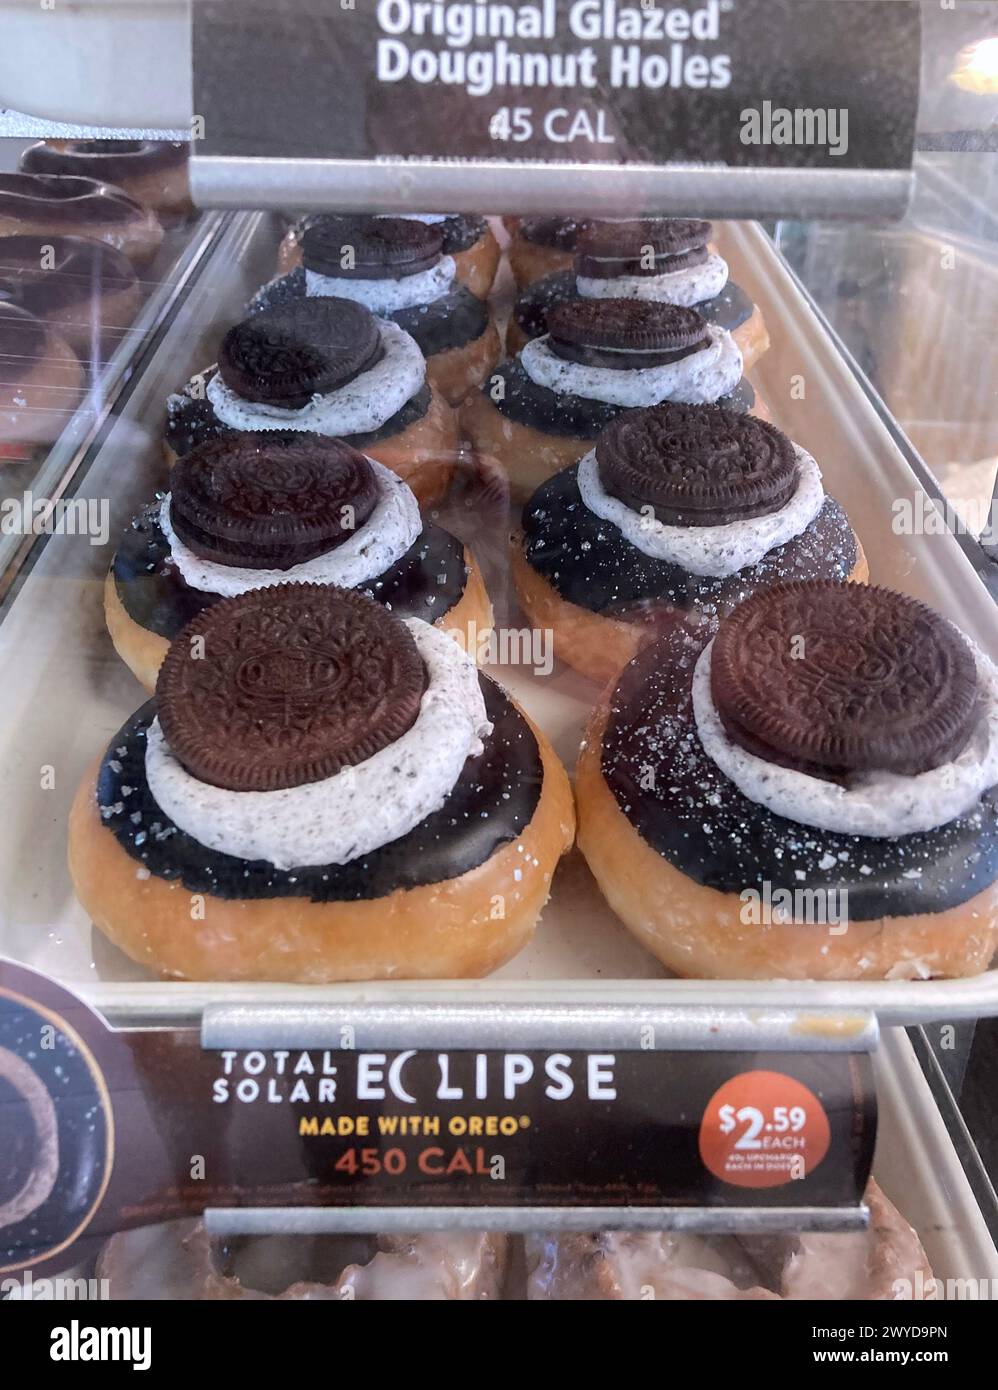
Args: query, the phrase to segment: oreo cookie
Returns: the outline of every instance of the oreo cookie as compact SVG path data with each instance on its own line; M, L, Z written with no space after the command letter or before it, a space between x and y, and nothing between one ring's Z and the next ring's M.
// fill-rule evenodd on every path
M603 489L636 512L650 506L656 519L663 524L690 527L721 525L777 511L791 499L797 487L799 470L793 443L778 428L757 418L713 405L665 404L625 413L600 435L595 451Z
M218 368L223 381L242 399L292 409L302 409L314 396L326 394L348 384L379 361L384 351L375 317L360 304L331 296L291 302L245 319L227 332L220 348Z
M576 247L575 272L580 276L601 279L611 279L626 276L657 276L705 263L709 255L707 247L712 228L710 222L690 219L665 218L621 223L592 223L581 232Z
M286 442L275 442L265 433L237 435L208 442L179 460L171 475L170 521L178 537L201 557L223 565L285 570L337 548L368 520L376 504L379 490L370 460L340 440L307 433Z
M384 218L365 216L327 216L306 228L301 239L303 262L306 269L327 276L346 279L385 280L404 278L430 269L438 263L442 252L443 234L439 226L408 219Z
M559 357L588 366L630 370L664 365L678 361L706 347L709 342L707 323L695 310L657 302L628 299L578 299L557 305L548 315L550 346Z
M781 584L753 595L720 624L710 660L713 702L730 737L747 750L774 763L835 781L877 769L909 776L937 767L955 757L970 738L977 716L977 673L972 651L962 635L940 615L915 600L886 589L824 581Z
M171 753L198 780L235 791L270 791L315 782L362 762L401 737L416 721L426 680L424 666L408 628L383 607L355 592L317 584L289 584L258 590L216 604L194 618L172 644L161 667L156 692L160 722Z

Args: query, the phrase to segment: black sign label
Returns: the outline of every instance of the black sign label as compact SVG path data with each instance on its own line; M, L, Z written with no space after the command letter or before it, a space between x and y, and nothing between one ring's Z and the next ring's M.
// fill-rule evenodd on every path
M876 1120L870 1059L866 1054L648 1051L356 1051L341 1044L321 1050L203 1051L195 1029L112 1031L62 988L34 972L0 962L0 1124L5 1140L0 1166L0 1273L67 1266L70 1245L97 1245L117 1230L200 1213L207 1207L572 1206L625 1207L856 1207L871 1169Z
M531 0L200 0L194 7L194 105L199 154L458 161L519 160L532 162L897 169L910 168L918 98L920 34L918 6L905 0L705 0L701 3L637 0Z

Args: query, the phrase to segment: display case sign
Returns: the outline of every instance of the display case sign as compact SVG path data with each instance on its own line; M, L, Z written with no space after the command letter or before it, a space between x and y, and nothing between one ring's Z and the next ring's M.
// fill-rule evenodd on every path
M195 153L199 156L437 162L630 165L747 169L897 170L911 167L919 89L920 30L918 5L900 0L528 0L200 0L193 6Z
M196 1029L113 1030L56 982L22 967L0 962L0 1274L65 1266L118 1230L224 1208L489 1208L489 1228L503 1229L505 1212L588 1207L612 1227L615 1209L644 1209L650 1226L666 1224L668 1209L818 1209L855 1215L869 1176L877 1121L870 1058L862 1051L660 1050L637 1024L633 1049L355 1048L348 1023L320 1047L204 1050Z

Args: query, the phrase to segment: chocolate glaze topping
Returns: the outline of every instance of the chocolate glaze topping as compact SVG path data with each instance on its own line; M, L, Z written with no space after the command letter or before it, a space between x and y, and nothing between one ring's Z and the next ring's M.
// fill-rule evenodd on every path
M0 216L16 218L27 224L41 221L64 224L68 230L85 226L110 223L123 224L134 221L146 222L149 214L143 207L118 188L91 178L19 173L0 175Z
M601 434L597 444L597 462L604 489L636 512L650 505L657 520L667 525L712 526L773 513L786 504L797 489L799 468L791 440L774 426L755 417L716 407L668 403L627 413Z
M368 520L378 500L378 486L369 459L338 439L303 433L296 442L274 445L263 432L213 441L191 452L178 462L171 476L171 523L179 538L201 557L225 565L285 570L338 547Z
M229 330L221 344L218 367L223 380L241 399L293 409L303 408L315 395L327 394L349 383L380 360L384 353L376 320L366 308L351 301L334 298L310 298L283 305L246 319Z
M514 308L514 320L527 338L535 338L547 332L547 316L551 309L562 301L578 298L575 271L569 270L544 277L527 286L518 296ZM720 294L693 307L708 322L732 331L748 320L753 312L753 304L743 290L729 280Z
M427 224L409 219L350 216L329 216L304 230L301 240L304 268L323 275L346 279L384 280L404 278L430 269L440 261L443 237L438 224Z
M563 359L588 365L623 370L653 367L677 361L701 350L707 343L706 324L695 310L656 302L627 299L587 299L577 298L557 305L547 314L551 349Z
M21 170L28 173L89 176L113 183L155 171L179 167L186 163L190 148L186 143L104 139L40 141L26 150L19 161Z
M483 386L499 413L522 425L553 436L595 440L602 430L630 408L568 393L557 393L532 381L518 358L499 365ZM755 393L747 379L743 378L733 392L717 403L737 411L749 411L755 403ZM495 398L501 383L500 399Z
M455 284L450 292L436 300L383 315L397 324L415 339L426 358L478 340L488 329L489 315L487 303L477 298L464 286ZM304 267L297 267L292 271L269 282L257 292L247 306L247 313L251 314L306 297L306 280Z
M855 921L946 910L970 899L998 878L998 794L992 788L969 814L932 831L900 837L879 839L818 830L784 819L746 798L702 751L692 710L691 688L694 665L712 633L709 628L696 632L677 628L648 646L627 666L613 695L600 758L603 774L619 808L653 851L696 882L732 895L767 886L847 891L849 919Z
M213 439L234 437L242 433L224 424L217 416L211 403L207 398L193 392L192 384L188 383L180 393L170 398L164 435L167 445L180 457L199 445ZM425 417L432 400L430 388L426 384L393 416L375 431L343 437L349 444L362 451L380 441L395 437ZM288 443L299 439L301 431L268 431L275 443ZM202 375L204 386L212 379L217 369L211 368Z
M0 381L7 385L21 381L33 372L44 357L47 339L47 328L38 318L16 305L0 302Z
M129 617L143 628L171 641L195 615L221 601L220 596L190 587L173 561L169 544L159 524L160 505L157 501L132 522L118 547L111 566L117 595ZM379 576L358 587L359 591L385 605L399 617L418 617L433 623L450 611L463 597L468 573L461 542L442 528L429 524L403 556Z
M16 304L41 318L65 308L90 301L93 297L127 291L136 284L136 274L128 258L110 246L83 237L36 234L23 234L0 238L0 299Z
M674 563L653 558L633 546L614 525L597 517L583 503L577 486L578 465L565 469L541 485L523 509L524 551L528 563L568 602L586 610L652 627L673 625L677 614L691 613L703 618L728 612L757 589L788 578L847 578L856 564L857 552L854 534L839 504L827 496L820 513L801 535L767 553L760 562L725 578L693 575Z
M473 215L456 214L447 217L442 223L437 224L443 233L443 254L455 255L472 247L489 232L489 224L485 217Z
M837 779L879 768L900 774L917 774L951 760L967 743L977 719L977 671L971 648L952 624L918 601L883 588L813 582L781 584L755 596L722 622L711 656L712 695L729 737L770 762Z
M445 804L406 835L346 865L278 870L265 861L246 861L208 849L182 831L164 815L150 793L145 773L145 734L157 710L152 700L137 712L110 742L99 774L97 797L104 824L131 857L158 877L182 883L187 890L232 901L292 897L319 902L375 900L396 891L444 881L473 870L521 833L535 813L543 778L539 751L530 727L496 684L481 676L488 717L495 727L481 756L469 759Z
M171 753L200 781L237 791L269 791L316 782L361 762L397 740L415 722L426 683L426 671L408 628L385 608L354 591L313 584L288 584L257 590L218 603L193 619L170 647L158 674L156 695L162 729Z
M564 217L537 217L523 219L519 226L519 234L524 240L539 245L563 251L574 251L581 231L589 224L590 219L580 219Z

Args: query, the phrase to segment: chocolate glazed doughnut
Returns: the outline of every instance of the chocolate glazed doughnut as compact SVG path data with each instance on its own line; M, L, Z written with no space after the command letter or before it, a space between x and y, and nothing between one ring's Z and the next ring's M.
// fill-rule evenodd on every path
M520 219L518 226L512 231L508 251L509 262L517 287L521 289L537 280L572 268L579 234L591 223L592 219L561 217L533 217Z
M917 602L886 590L818 581L781 585L758 592L721 622L712 648L710 630L677 630L641 651L607 690L590 724L576 774L581 847L607 900L631 931L668 967L683 975L720 978L911 979L973 975L988 968L998 942L998 789L995 785L998 690L995 668L949 624Z
M604 371L604 384L611 374L623 385L642 369L684 374L688 384L662 384L660 400L692 397L769 419L769 410L744 376L739 380L729 371L723 380L731 383L712 396L699 375L698 363L723 351L729 369L738 361L730 335L701 319L696 311L660 303L629 300L578 300L560 304L552 315L552 332L511 362L500 365L481 389L468 397L460 410L464 431L480 460L492 460L506 471L513 494L524 499L550 477L580 460L592 447L600 431L634 407L599 397L588 375L576 389L571 371L564 371L557 390L534 379L526 365L528 354L549 344L548 356L579 367Z
M457 283L467 288L477 299L488 299L501 259L501 248L485 217L455 214L429 225L440 227L443 238L442 251L455 259ZM326 221L328 214L310 214L294 223L287 231L278 250L277 271L282 275L302 265L302 238L306 229Z
M115 553L104 589L105 616L115 649L143 686L151 692L170 643L193 617L222 600L227 578L246 588L316 576L323 568L310 563L321 559L331 577L326 582L347 583L335 562L347 543L353 555L383 555L381 568L366 566L352 586L403 617L423 618L452 635L472 655L484 651L493 620L491 603L476 558L453 536L433 523L420 524L415 498L410 501L412 524L396 538L394 517L406 507L403 498L391 498L372 461L337 440L305 434L279 444L262 434L224 437L203 444L179 461L171 474L170 526L185 549L180 558L162 525L163 503L153 503L132 522ZM196 585L189 559L204 561L204 581L222 585L221 592ZM393 484L409 496L404 483Z
M574 817L568 781L549 744L500 689L480 675L452 641L423 622L405 622L356 592L294 583L227 599L196 617L171 646L152 701L121 728L82 783L69 820L69 864L77 894L99 929L147 969L182 979L320 981L477 976L493 970L523 947L547 898L557 860L571 843Z
M135 267L145 267L155 256L163 239L163 230L154 213L128 196L121 189L90 178L19 173L0 175L0 236L20 234L81 235L104 243L127 256Z
M391 318L417 341L427 360L427 380L451 405L456 405L492 371L502 354L502 344L485 302L454 280L455 260L444 261L442 224L426 224L412 220L386 217L328 216L305 228L301 236L302 264L260 289L247 309L251 313L310 296L337 295L359 300L380 317Z
M547 332L547 315L555 306L578 297L577 278L574 270L567 270L536 281L519 293L507 325L506 340L507 351L510 357L521 351L527 342ZM731 332L742 353L745 370L749 370L768 345L768 338L761 320L761 312L741 288L729 280L720 293L693 306L705 320Z
M19 305L55 329L85 361L90 359L105 344L110 345L132 322L140 304L139 280L128 258L106 244L75 236L46 236L38 234L0 237L0 301Z
M30 460L35 449L48 447L58 438L69 419L85 398L85 382L82 364L62 335L19 306L0 300L0 456L13 461Z
M534 627L552 631L556 655L581 673L603 683L619 672L639 649L676 625L710 621L733 610L751 593L787 578L826 578L865 581L869 573L861 545L840 505L826 495L809 520L806 513L775 535L787 535L748 563L724 562L714 567L718 573L692 572L679 556L650 555L612 521L592 511L580 493L578 464L542 484L523 508L523 532L512 539L512 573L520 603ZM771 424L717 407L669 405L625 413L598 436L595 453L601 489L634 513L637 538L654 522L686 532L695 551L703 551L703 536L730 548L740 546L735 525L784 511L799 490L800 466L796 446Z
M362 304L333 297L311 297L278 304L239 323L223 339L218 367L205 370L169 401L164 445L168 464L211 439L266 430L278 443L306 432L337 436L394 471L407 482L423 507L439 502L448 489L460 444L457 418L444 400L425 381L425 361L416 343L399 325L377 320ZM215 410L214 392L229 403L225 419Z
M189 146L184 143L105 139L81 140L60 139L39 142L29 147L21 157L20 168L23 172L88 177L119 187L134 200L153 209L162 220L185 217L193 211L188 175Z

